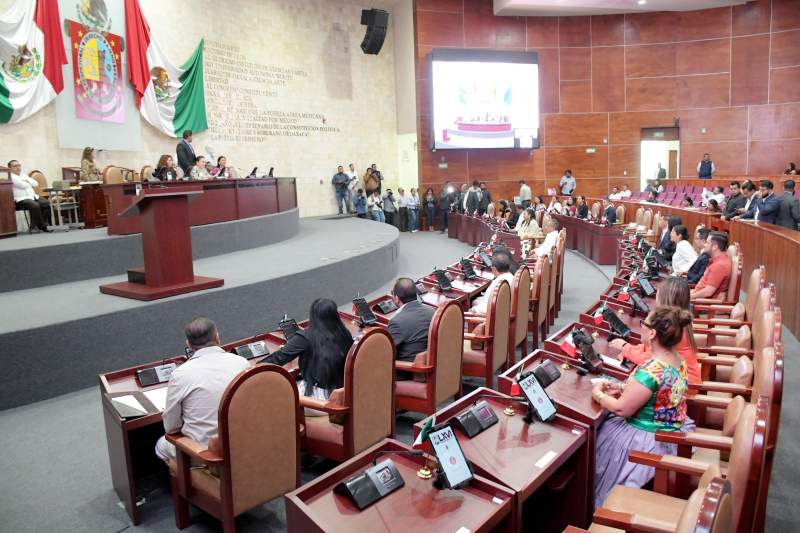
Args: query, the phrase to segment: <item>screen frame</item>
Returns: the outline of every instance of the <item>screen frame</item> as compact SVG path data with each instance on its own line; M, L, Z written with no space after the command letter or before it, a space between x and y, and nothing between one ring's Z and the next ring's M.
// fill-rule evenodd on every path
M537 105L540 118L540 125L537 129L537 134L532 146L523 148L515 146L511 147L483 148L436 147L434 111L435 102L434 98L433 65L434 60L453 62L487 62L504 63L535 64L539 67L538 52L507 51L501 50L476 49L434 48L428 55L428 78L430 82L428 89L428 100L430 104L430 151L445 150L531 150L540 148L541 122L541 70L539 69L539 101Z
M444 477L443 484L446 488L457 489L464 487L474 478L474 473L470 464L465 455L461 446L454 428L451 425L447 424L442 427L435 429L429 433L428 437L433 451L438 463L441 476ZM447 430L452 433L456 448L464 462L466 469L469 473L469 477L460 481L455 484L452 483L446 469L443 465L436 445L430 437L431 435L440 433Z

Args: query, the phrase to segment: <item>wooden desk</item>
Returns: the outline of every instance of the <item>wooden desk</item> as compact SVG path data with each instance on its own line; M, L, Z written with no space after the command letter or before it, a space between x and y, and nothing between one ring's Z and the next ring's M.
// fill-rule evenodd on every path
M457 213L453 212L448 212L447 215L448 225L448 229L447 233L449 238L454 238L458 239L460 235L461 225L461 215Z
M543 346L544 350L557 354L575 361L576 359L564 350L561 346L574 329L579 328L583 329L594 338L594 342L593 346L596 353L614 358L622 351L610 346L608 342L610 331L595 326L573 322L550 336L544 341ZM603 371L608 372L612 370L619 370L613 367L603 363Z
M288 531L302 533L321 532L382 532L423 533L469 531L474 532L509 531L511 527L514 493L506 488L477 475L465 488L458 490L441 490L433 487L432 480L422 480L415 474L425 461L423 457L394 454L380 455L378 461L389 457L397 468L405 485L361 511L345 496L333 492L338 483L362 472L372 465L373 458L381 451L408 451L412 449L396 440L386 439L320 477L285 496Z
M13 183L10 179L10 171L0 169L0 173L4 172L8 174L8 179L0 179L0 238L15 237L17 233L16 212L15 204L13 196Z
M389 321L397 314L400 308L399 307L390 313L382 313L377 305L385 301L392 301L393 297L389 294L385 294L367 302L370 308L377 317L379 323L383 325L388 325Z
M603 319L599 325L594 321L594 315L603 307L604 303L613 310L624 324L629 327L631 331L631 335L628 341L634 343L641 343L641 326L639 318L633 318L630 306L621 305L610 301L606 302L598 301L583 312L579 314L578 321L582 324L597 326L605 330L610 331L610 325Z
M567 228L568 242L570 233L576 233L573 243L576 250L599 265L616 265L616 258L617 242L623 233L618 226L609 226L598 224L585 220L563 215L554 214L553 217L560 223L562 227Z
M107 204L105 194L102 187L102 183L82 183L79 197L81 217L84 223L86 228L93 228L102 227L107 225Z
M295 178L251 178L199 181L151 182L131 182L116 184L108 184L101 186L107 198L108 235L132 234L141 232L139 218L123 218L116 216L134 202L138 187L145 189L183 187L189 184L201 186L204 194L190 204L189 211L190 225L194 226L247 218L271 214L296 208Z
M138 490L142 480L165 470L165 465L155 454L154 448L157 440L164 434L161 412L146 398L143 392L166 387L164 383L142 388L136 378L136 371L167 363L174 362L179 365L186 361L186 355L158 360L141 365L98 375L112 480L112 484L134 525L140 523L140 495ZM111 397L132 393L148 411L147 415L141 417L125 419L120 417L111 402ZM264 339L270 352L274 352L284 343L283 338L274 332L270 332L224 344L223 349L232 352L235 347ZM296 378L298 374L296 359L285 366ZM262 358L251 359L252 364L257 364Z
M520 372L529 370L546 360L550 360L560 369L561 377L555 381L545 390L556 405L559 414L588 426L589 487L592 492L589 497L588 513L584 520L591 522L594 506L593 488L594 478L594 464L597 432L606 415L605 410L592 400L591 392L593 387L591 380L597 376L588 375L580 376L573 365L566 369L561 365L565 363L570 364L570 359L542 350L536 350L498 377L498 390L505 394L510 394L512 385ZM626 374L610 369L608 375L623 382L628 378Z
M471 439L454 428L466 456L478 474L513 489L515 493L514 518L514 531L530 531L561 532L568 524L578 522L585 527L583 517L588 517L592 488L589 484L589 461L587 445L588 427L558 414L554 422L526 424L523 419L528 406L513 400L508 396L486 388L479 388L434 414L438 423L445 422L481 399L486 400L500 421ZM506 416L503 411L511 403L517 412L516 416ZM414 431L417 435L424 424L425 420L415 423Z
M72 185L79 185L81 168L79 167L62 167L62 180L68 182Z

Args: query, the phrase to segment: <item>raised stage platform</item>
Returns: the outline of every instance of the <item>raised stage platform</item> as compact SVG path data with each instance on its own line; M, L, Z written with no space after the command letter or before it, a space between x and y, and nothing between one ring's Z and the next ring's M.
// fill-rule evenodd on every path
M0 264L9 275L0 276L0 293L122 274L129 268L143 265L141 234L109 236L104 228L42 234L20 234L14 239L0 239ZM273 244L287 240L297 235L299 230L299 210L295 208L280 213L191 227L193 259L197 260ZM199 275L203 275L202 271L195 269Z
M0 379L0 411L95 385L97 374L184 352L183 326L195 316L208 316L217 322L224 342L276 327L284 314L305 320L312 299L325 296L339 302L373 291L397 275L398 231L392 226L351 217L298 220L294 210L294 221L276 217L291 216L292 212L258 218L193 228L193 244L197 258L193 267L198 274L225 278L224 287L148 303L100 294L98 285L125 279L123 273L133 260L127 258L109 268L105 263L113 262L109 248L124 252L125 248L114 241L139 238L135 236L92 239L88 231L57 235L37 235L15 241L25 243L32 258L54 254L38 238L76 239L72 244L97 248L90 261L74 264L76 251L64 252L61 263L53 263L52 268L65 276L78 267L114 272L112 277L85 276L67 283L52 284L54 277L45 280L48 286L33 286L20 263L5 271L10 274L2 282L7 284L23 277L30 288L0 293L0 308L4 310L0 328L0 343L5 372ZM288 227L277 232L286 236L294 223L296 237L271 245L255 245L242 250L247 243L258 243L285 223ZM8 252L10 241L1 243L0 253ZM129 246L140 252L139 242L129 242ZM87 240L77 239L86 233Z

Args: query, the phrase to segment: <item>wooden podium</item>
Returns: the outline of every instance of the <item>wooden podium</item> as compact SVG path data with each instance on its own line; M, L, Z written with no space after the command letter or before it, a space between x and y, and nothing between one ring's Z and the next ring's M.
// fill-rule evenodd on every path
M141 191L134 203L117 215L121 217L131 217L139 215L141 222L144 268L133 268L128 270L128 281L99 286L102 293L146 301L222 286L225 280L219 278L194 276L188 206L189 201L204 193L200 186L183 186L185 187L153 188Z

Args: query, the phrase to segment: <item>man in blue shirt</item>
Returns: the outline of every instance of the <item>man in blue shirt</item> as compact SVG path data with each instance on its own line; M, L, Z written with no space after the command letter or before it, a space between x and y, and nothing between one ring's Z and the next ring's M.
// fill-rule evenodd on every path
M759 198L754 202L752 202L748 211L742 215L734 218L734 220L739 219L746 220L751 219L772 224L775 224L780 207L780 201L773 193L774 186L772 182L768 180L762 180L759 184Z

